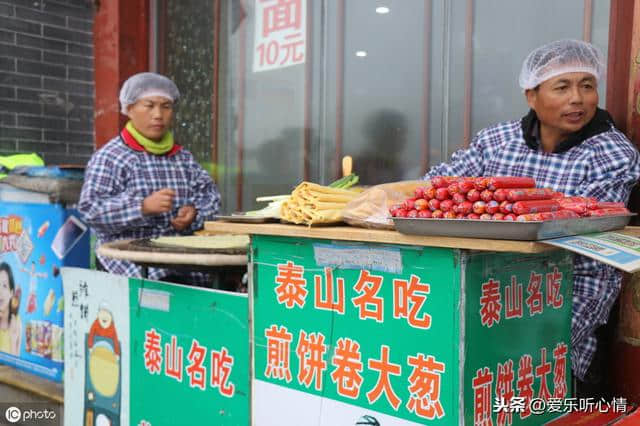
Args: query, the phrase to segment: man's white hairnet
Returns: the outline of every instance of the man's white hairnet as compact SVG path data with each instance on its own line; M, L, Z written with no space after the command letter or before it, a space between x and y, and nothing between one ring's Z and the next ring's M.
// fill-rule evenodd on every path
M523 91L534 88L543 82L564 73L573 72L586 72L595 76L597 81L604 77L605 71L605 59L601 51L592 44L578 40L566 39L552 42L535 49L527 56L523 63L519 78L519 84Z
M142 72L134 75L127 79L120 90L119 99L121 106L121 112L126 115L128 106L133 104L138 100L145 97L160 96L167 98L176 103L180 96L179 90L173 81L162 75L150 72Z

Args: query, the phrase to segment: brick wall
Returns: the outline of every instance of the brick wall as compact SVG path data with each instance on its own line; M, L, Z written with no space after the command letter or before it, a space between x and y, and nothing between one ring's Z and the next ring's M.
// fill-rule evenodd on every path
M94 86L93 65L93 2L89 0L0 0L0 155L19 152L36 152L43 156L46 164L86 164L93 150L94 142L93 119Z

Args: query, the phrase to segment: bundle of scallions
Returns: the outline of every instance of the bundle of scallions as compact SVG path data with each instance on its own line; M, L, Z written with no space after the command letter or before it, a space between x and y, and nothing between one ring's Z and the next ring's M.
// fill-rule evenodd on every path
M250 216L263 217L267 217L280 218L280 212L281 206L283 202L290 198L290 195L278 195L274 196L270 196L258 197L256 199L257 202L264 202L269 201L269 204L265 207L261 209L257 210L247 211L244 215Z

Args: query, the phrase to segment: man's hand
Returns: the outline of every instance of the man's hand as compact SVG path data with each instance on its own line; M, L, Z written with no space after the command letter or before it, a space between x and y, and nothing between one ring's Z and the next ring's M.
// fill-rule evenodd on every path
M173 201L175 194L174 190L168 188L164 188L151 194L142 201L142 215L153 215L165 213L171 211L173 206Z
M196 216L196 208L190 205L185 205L180 208L176 217L171 220L172 225L177 231L181 231L187 228L194 220Z

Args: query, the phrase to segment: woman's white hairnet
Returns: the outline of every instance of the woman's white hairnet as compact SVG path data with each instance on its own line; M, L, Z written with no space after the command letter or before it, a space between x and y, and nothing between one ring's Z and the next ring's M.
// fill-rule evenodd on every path
M603 78L605 73L605 59L602 53L595 45L579 40L565 39L552 42L535 49L527 56L523 63L519 78L519 84L523 91L534 88L545 81L561 74L571 72L586 72L595 76L597 81Z
M121 106L121 112L126 115L128 106L135 103L138 99L154 96L161 96L169 99L176 103L180 97L180 93L174 82L165 76L156 73L148 72L142 72L134 75L127 79L120 90L119 99Z

